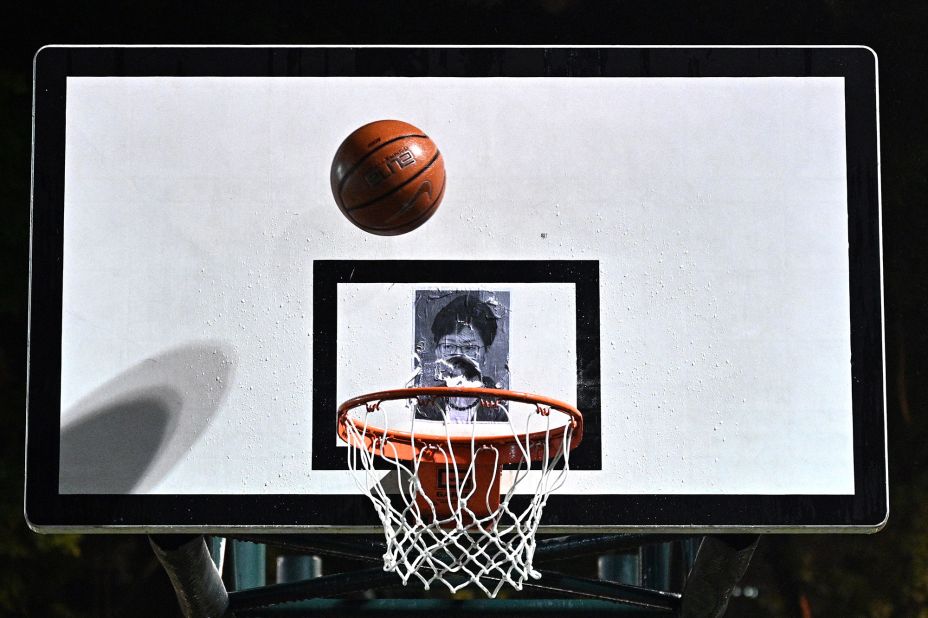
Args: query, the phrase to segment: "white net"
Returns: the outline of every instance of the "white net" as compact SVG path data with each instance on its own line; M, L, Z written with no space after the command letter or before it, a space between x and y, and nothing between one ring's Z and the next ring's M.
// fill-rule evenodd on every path
M484 400L475 405L468 421L444 411L461 411L451 397L428 399L434 410L434 402L446 399L450 406L439 403L441 421L424 419L420 413L423 398L371 401L356 406L341 420L349 450L348 462L360 489L370 497L383 525L386 539L385 570L397 573L405 584L413 576L427 589L437 581L454 592L472 583L494 598L505 583L521 590L524 580L541 576L532 566L536 533L548 496L562 485L569 468L569 453L576 426L569 415L541 404ZM480 410L490 408L497 410L494 422L480 422Z

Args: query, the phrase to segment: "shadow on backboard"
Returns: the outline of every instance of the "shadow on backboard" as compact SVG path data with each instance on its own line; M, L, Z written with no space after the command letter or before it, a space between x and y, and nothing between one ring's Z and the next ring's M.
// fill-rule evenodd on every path
M59 489L60 493L146 493L152 490L197 441L215 416L231 384L234 373L235 355L231 347L221 342L200 342L164 352L143 361L96 389L64 413L60 446Z

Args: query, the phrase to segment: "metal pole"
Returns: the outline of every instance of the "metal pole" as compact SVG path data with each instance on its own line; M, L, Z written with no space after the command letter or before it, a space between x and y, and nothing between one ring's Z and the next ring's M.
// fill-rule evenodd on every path
M262 544L235 540L232 545L232 549L234 557L235 581L235 589L240 590L264 586L266 582L266 547Z
M628 550L636 550L643 545L650 545L686 539L690 536L678 534L609 534L605 535L574 535L549 538L538 541L534 558L540 561L579 557L583 555L600 554L607 552L620 552Z
M641 585L648 588L664 590L670 589L670 579L672 544L668 543L660 543L640 547L641 575Z
M384 572L382 568L377 567L369 569L320 577L299 582L279 584L229 593L229 606L232 611L236 611L255 608L292 601L340 595L369 589L401 584L399 577L393 573Z
M630 553L606 554L599 557L597 562L598 572L598 576L600 580L622 583L627 585L640 586L641 582L640 561L638 552Z
M288 583L312 579L322 575L322 562L320 556L290 555L283 555L276 558L276 584Z
M681 594L643 588L617 583L589 579L564 575L557 572L541 571L542 577L540 581L525 582L523 586L564 592L577 596L602 600L611 600L647 608L672 612L678 610Z
M211 558L203 536L195 535L164 535L148 537L155 554L167 573L174 589L183 615L187 618L211 618L225 615L229 602L228 595L218 572Z
M382 562L386 547L381 535L379 541L375 535L265 535L255 534L253 535L234 535L237 539L279 547L293 552L324 555L374 562Z
M297 552L337 556L357 560L381 562L386 549L385 543L371 535L236 535L236 539L271 545ZM669 534L618 534L596 535L572 535L555 537L539 540L533 557L538 561L557 560L607 552L618 552L635 549L642 545L660 543L691 538L689 535Z
M726 536L707 536L700 545L693 568L688 577L684 591L680 615L684 618L713 618L722 616L726 609L733 589L743 576L748 567L760 537L756 535L730 535Z

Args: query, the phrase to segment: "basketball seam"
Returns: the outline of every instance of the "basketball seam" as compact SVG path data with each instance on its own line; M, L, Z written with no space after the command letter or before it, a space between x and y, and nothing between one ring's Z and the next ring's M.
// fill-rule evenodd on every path
M430 207L414 219L400 224L385 227L381 226L363 225L364 228L381 231L388 231L408 226L416 223L424 218L428 218L437 208L443 195L447 178L445 177L436 198L433 201Z
M343 202L342 193L344 189L344 185L354 172L372 155L382 148L399 140L410 138L422 138L429 139L428 136L421 134L406 134L391 139L382 143L367 153L352 166L343 176L339 184L337 193L339 200Z
M345 212L353 212L368 207L389 196L406 186L431 168L441 155L440 151L436 151L435 156L430 160L428 164L411 177L401 184L395 187L383 194L362 204L349 208L345 208Z

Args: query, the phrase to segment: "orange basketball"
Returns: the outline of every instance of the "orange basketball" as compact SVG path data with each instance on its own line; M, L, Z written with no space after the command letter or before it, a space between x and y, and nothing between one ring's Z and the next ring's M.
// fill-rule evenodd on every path
M442 199L445 187L445 175L443 158L434 142L417 127L398 120L381 120L364 125L353 132L342 142L333 159L330 180L335 200L344 215L359 228L377 235L398 235L414 230L430 218L437 209Z

